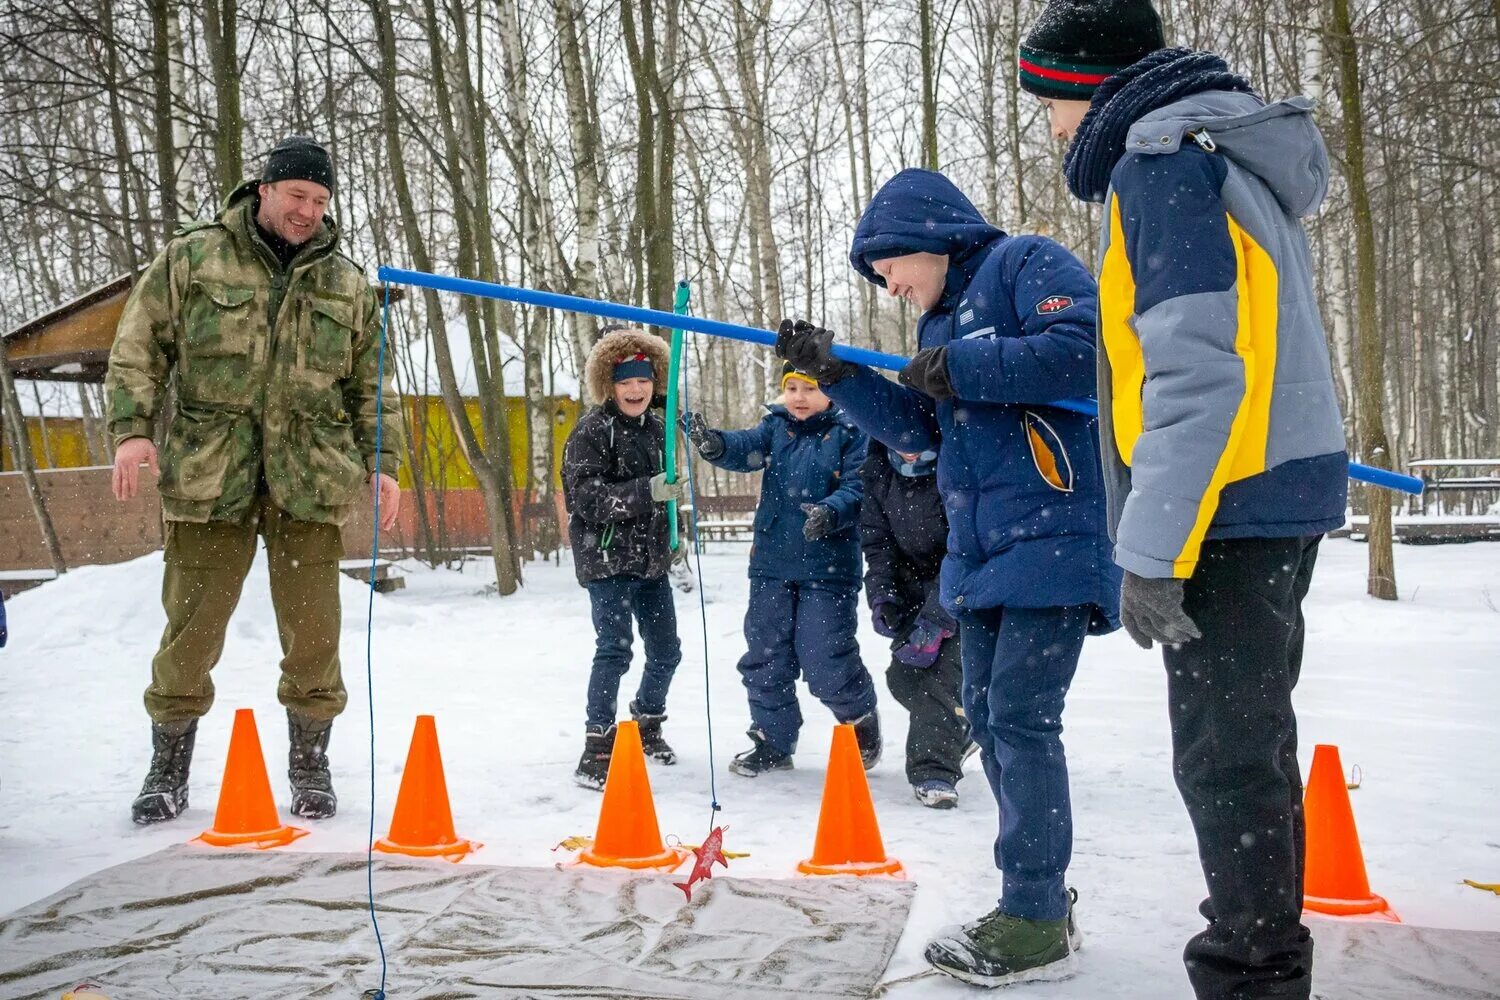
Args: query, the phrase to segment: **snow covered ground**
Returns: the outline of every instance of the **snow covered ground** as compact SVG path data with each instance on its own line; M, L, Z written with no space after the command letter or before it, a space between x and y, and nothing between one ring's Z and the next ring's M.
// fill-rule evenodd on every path
M1365 546L1329 540L1309 602L1310 636L1298 701L1305 769L1316 742L1339 744L1345 766L1360 765L1364 785L1352 795L1371 881L1410 925L1500 931L1500 897L1462 886L1461 879L1500 882L1500 724L1500 545L1398 547L1402 602L1387 605L1364 597ZM127 809L149 759L149 731L139 700L162 624L159 554L116 566L82 568L10 602L11 645L0 656L0 912L8 912L98 869L186 840L210 825L234 707L255 707L275 789L284 806L285 725L274 694L278 650L263 563L254 569L216 671L219 701L200 729L190 811L177 822L146 830L132 826ZM376 824L385 832L416 713L436 714L458 833L486 843L472 863L551 866L557 840L593 831L600 799L569 781L581 744L583 693L592 643L586 599L567 566L530 566L523 594L502 601L483 596L487 565L473 561L463 573L406 566L408 589L375 599ZM1071 879L1081 893L1079 916L1088 940L1080 975L1068 983L1014 988L1007 997L1189 997L1178 954L1196 928L1201 877L1186 817L1171 781L1162 666L1121 634L1089 641L1065 719L1076 817L1076 844ZM730 869L736 875L784 877L811 850L832 719L803 691L806 725L795 772L752 781L729 775L723 765L743 744L748 715L735 669L746 590L744 551L724 544L704 560L717 775L728 849L752 853ZM980 773L965 778L957 812L930 812L913 801L900 768L905 715L884 692L885 643L865 626L860 639L881 689L888 752L870 778L888 851L903 860L920 889L888 979L920 973L922 946L937 927L988 911L999 888L990 856L996 810ZM696 595L678 595L686 657L671 694L667 731L683 761L651 772L663 831L695 843L707 830L709 796L702 637ZM342 812L289 849L362 851L368 822L364 586L345 579L344 652L351 708L336 727L332 750ZM925 977L890 990L893 998L971 996L966 986ZM627 675L622 708L639 673Z

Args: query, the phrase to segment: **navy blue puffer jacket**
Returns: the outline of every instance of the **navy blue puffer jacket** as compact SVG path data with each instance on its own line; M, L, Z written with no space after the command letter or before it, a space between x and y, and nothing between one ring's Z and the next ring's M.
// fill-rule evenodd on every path
M758 426L746 430L721 432L725 450L711 462L732 472L764 471L754 523L754 539L748 575L790 581L821 581L858 586L862 572L858 527L863 489L860 473L868 438L834 407L803 420L794 419L784 406L772 404ZM805 503L825 504L835 512L834 531L815 541L806 541L802 531L807 518L800 506Z
M939 448L938 481L949 519L948 554L941 571L943 605L955 613L974 608L1094 605L1093 631L1108 631L1117 625L1120 572L1112 563L1094 419L1046 405L1051 401L1091 395L1095 384L1096 286L1084 266L1061 245L1040 236L1010 237L988 224L963 194L941 173L911 169L900 172L877 193L856 229L850 261L866 277L881 283L870 264L894 252L938 252L950 256L946 287L939 303L919 319L920 347L948 346L947 367L957 397L937 402L865 368L823 389L869 434L903 453Z

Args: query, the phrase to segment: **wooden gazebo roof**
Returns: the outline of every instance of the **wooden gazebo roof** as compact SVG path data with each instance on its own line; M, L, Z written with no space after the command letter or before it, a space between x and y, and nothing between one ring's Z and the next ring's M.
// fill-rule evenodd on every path
M6 356L12 371L18 378L41 380L102 383L117 325L131 286L131 277L127 273L4 334Z
M15 378L102 384L117 326L132 285L129 274L118 277L4 334L5 354ZM392 289L392 303L405 298L402 289Z

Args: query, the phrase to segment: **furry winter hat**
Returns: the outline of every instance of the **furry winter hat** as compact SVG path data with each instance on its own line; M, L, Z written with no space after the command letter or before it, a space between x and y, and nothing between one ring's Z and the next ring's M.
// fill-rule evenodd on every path
M670 355L667 343L658 337L643 331L631 329L611 332L602 337L591 350L585 366L585 383L590 394L597 400L611 399L615 365L638 354L644 354L650 361L658 395L664 395L667 386Z

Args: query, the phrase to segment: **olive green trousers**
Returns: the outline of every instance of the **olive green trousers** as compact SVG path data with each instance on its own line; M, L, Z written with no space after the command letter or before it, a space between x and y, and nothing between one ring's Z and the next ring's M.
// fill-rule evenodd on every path
M342 553L340 530L336 525L295 521L263 496L248 522L167 522L162 600L168 622L152 666L152 681L145 693L145 708L154 723L200 718L210 710L215 694L210 674L222 654L226 631L254 557L258 537L264 537L268 556L270 588L283 654L278 696L281 703L297 714L315 720L328 720L343 712L347 699L339 659L341 616L338 563Z

